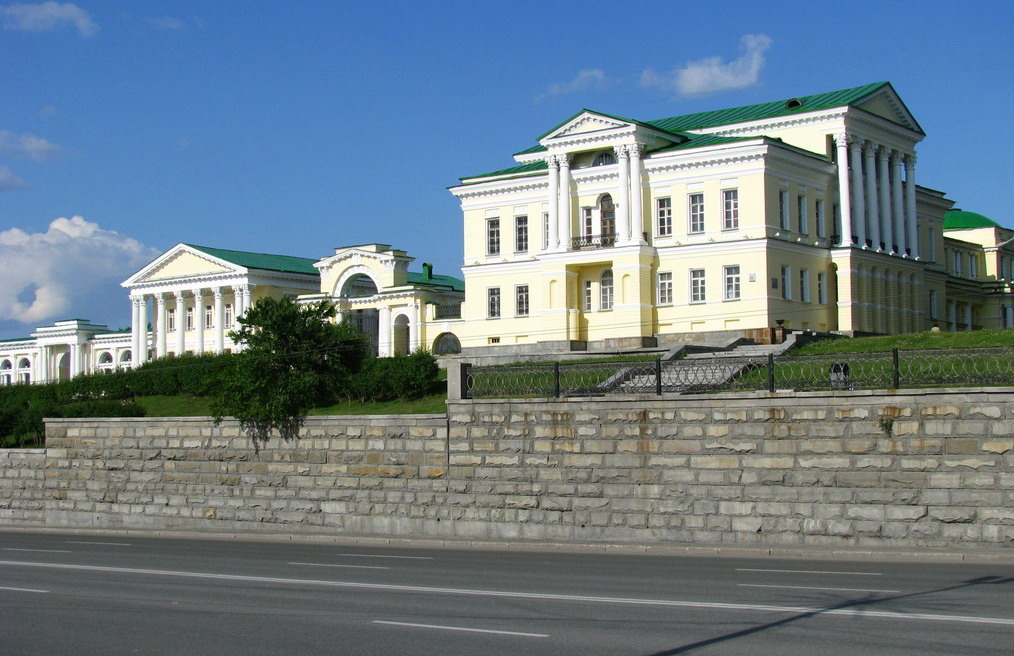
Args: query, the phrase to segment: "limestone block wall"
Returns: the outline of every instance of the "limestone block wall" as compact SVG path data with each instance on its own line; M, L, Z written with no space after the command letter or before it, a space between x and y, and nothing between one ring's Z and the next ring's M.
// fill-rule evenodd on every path
M48 497L45 486L45 449L0 449L0 524L31 526L40 526L44 523L46 501Z
M935 390L785 394L724 394L687 397L448 402L448 415L308 418L301 440L288 443L274 441L258 453L233 422L214 426L210 419L62 419L47 421L47 452L2 459L4 481L20 481L26 497L13 503L25 513L42 484L41 520L46 526L247 531L320 532L401 537L798 545L958 545L975 543L1014 546L1014 390ZM0 523L40 522L38 506L32 515L2 514ZM19 467L36 473L11 475Z

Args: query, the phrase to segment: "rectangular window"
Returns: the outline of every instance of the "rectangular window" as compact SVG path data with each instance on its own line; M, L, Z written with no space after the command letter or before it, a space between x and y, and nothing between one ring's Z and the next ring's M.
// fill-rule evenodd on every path
M657 234L660 236L670 236L672 233L672 211L670 198L660 198L656 200Z
M549 233L550 235L549 214L547 213L543 213L543 249L545 250L549 248Z
M953 274L956 276L960 276L962 271L961 260L961 252L957 250L953 250Z
M973 279L978 279L978 260L976 254L972 253L973 254L969 254L969 277Z
M232 304L225 304L224 309L224 328L232 328L233 322L233 308Z
M736 265L724 267L724 300L728 301L733 300L738 300L741 298L740 277L740 267Z
M515 219L515 252L523 253L528 251L528 216L517 216Z
M593 228L594 226L592 208L588 207L582 209L582 235L589 238L593 233Z
M611 310L613 306L613 279L611 270L607 270L602 276L600 280L600 310Z
M799 275L800 283L800 301L808 303L810 302L810 279L808 269L800 269Z
M797 197L797 210L798 232L801 234L809 234L809 229L807 211L807 196L799 195Z
M488 310L487 313L488 318L499 318L501 315L501 304L500 287L492 287L487 290L488 305L487 306Z
M592 289L592 282L589 280L584 281L583 298L583 304L582 306L584 311L588 312L592 310L592 302L593 298Z
M782 298L786 300L791 300L792 296L791 291L791 267L784 265L781 268L781 290Z
M175 309L170 308L166 310L166 329L168 332L172 332L176 330Z
M690 303L702 303L706 301L705 272L703 269L694 269L690 271Z
M928 260L932 262L936 262L936 249L935 228L929 228L927 232L928 256ZM895 241L897 241L896 237Z
M818 304L827 305L827 275L824 271L817 274L817 286Z
M704 232L704 196L701 192L689 195L689 220L688 233L700 233Z
M814 208L815 210L816 232L817 236L823 238L827 236L824 209L824 201L820 199L816 199Z
M731 189L722 191L723 201L723 230L731 230L738 229L739 225L738 204L738 189Z
M500 252L500 224L499 219L487 219L487 255L498 255Z
M780 228L787 230L790 228L790 222L788 200L788 191L782 190L779 193L779 206Z
M214 315L213 306L209 305L205 306L204 319L204 328L213 327L213 319Z
M529 289L528 285L518 285L514 288L516 292L515 297L516 297L515 308L517 316L529 316Z
M194 308L189 306L186 310L186 331L194 331Z
M673 302L672 272L659 272L657 281L658 305L671 305Z
M929 290L929 311L931 319L938 319L939 314L938 311L938 298L936 290Z

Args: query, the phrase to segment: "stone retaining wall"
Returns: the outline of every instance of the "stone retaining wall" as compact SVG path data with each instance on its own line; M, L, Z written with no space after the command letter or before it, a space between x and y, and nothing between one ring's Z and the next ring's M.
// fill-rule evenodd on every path
M45 488L45 449L0 449L0 524L31 526L40 526L44 524L46 500L49 496Z
M1014 389L782 394L727 394L690 397L448 402L449 415L308 418L302 440L272 444L257 453L233 422L215 426L207 419L48 420L44 480L38 473L42 460L38 452L2 459L3 481L23 481L24 496L0 520L8 525L40 521L38 506L30 515L32 500L44 495L44 525L62 527L321 532L400 537L801 545L955 545L975 543L1014 546Z

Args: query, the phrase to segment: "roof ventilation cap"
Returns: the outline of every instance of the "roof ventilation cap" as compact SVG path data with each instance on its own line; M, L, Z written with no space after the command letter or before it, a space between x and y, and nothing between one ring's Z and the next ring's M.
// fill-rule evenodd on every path
M802 101L797 98L793 98L786 102L786 109L794 109L802 106Z

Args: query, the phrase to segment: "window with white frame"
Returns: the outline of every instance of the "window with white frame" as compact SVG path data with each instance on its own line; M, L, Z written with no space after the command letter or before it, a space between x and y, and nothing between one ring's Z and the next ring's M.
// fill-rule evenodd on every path
M499 318L501 315L501 296L499 287L491 287L487 289L487 318Z
M670 236L672 233L672 215L671 198L658 198L656 202L657 234L660 236Z
M800 301L807 303L810 303L810 278L808 269L803 268L799 270L800 292Z
M592 287L592 280L584 280L583 291L582 309L589 313L592 309L593 296Z
M206 328L213 327L213 322L214 311L212 305L206 305L204 311L204 325Z
M671 305L673 302L673 284L671 272L659 272L657 276L657 287L658 305Z
M817 274L817 289L818 303L822 305L827 305L827 275L824 271Z
M543 248L544 250L549 248L549 236L550 232L549 217L549 212L543 214Z
M168 308L166 311L166 328L167 332L174 332L176 329L176 314L174 308Z
M741 294L740 266L736 265L724 266L724 300L728 301L735 300L740 300Z
M611 310L613 307L614 294L613 277L612 269L608 269L602 273L600 280L600 310Z
M607 194L601 198L599 203L600 217L600 233L603 238L603 245L606 245L610 240L614 240L616 235L616 217L615 206L611 196Z
M972 279L978 279L978 259L977 254L973 253L968 254L969 266L969 277Z
M783 299L788 300L792 300L791 287L792 282L791 275L791 267L784 265L780 269L781 294Z
M487 255L498 255L500 252L500 223L499 218L487 219Z
M689 219L688 230L689 233L703 233L705 228L704 217L704 193L695 193L689 195L688 202Z
M529 316L529 285L517 285L515 288L515 310L516 316Z
M232 328L233 324L233 307L231 303L224 304L224 328Z
M790 228L790 223L788 199L788 191L782 189L779 193L779 206L780 228L787 230Z
M186 310L186 323L185 327L186 331L194 331L194 308L189 306Z
M515 216L515 252L523 253L528 251L528 216Z
M591 165L594 167L599 166L615 164L617 161L615 156L613 153L605 152L597 155L594 159Z
M582 210L582 235L589 238L593 233L594 226L593 219L593 209L590 207L584 207Z
M690 290L689 297L691 303L701 303L706 302L705 269L693 269L689 271L690 281Z
M824 201L821 199L816 199L814 207L815 213L816 233L818 237L823 238L827 236L824 208Z
M797 195L797 214L798 232L805 235L809 233L809 229L807 211L807 197L804 195Z
M960 276L962 271L962 266L961 259L962 253L956 249L953 252L953 274L956 276Z
M734 230L739 228L739 216L738 189L728 189L722 191L723 205L723 230Z

